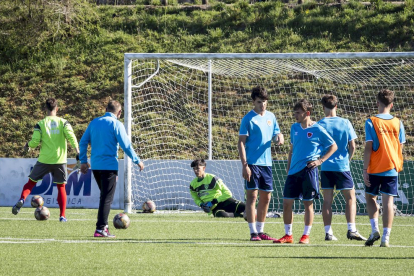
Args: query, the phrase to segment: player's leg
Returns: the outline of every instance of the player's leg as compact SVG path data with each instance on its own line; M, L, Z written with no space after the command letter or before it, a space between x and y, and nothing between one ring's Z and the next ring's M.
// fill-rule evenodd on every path
M324 224L325 232L325 240L329 241L333 240L337 240L337 239L333 234L333 230L331 226L332 218L332 210L333 196L334 190L332 189L324 189L322 186L323 192L322 190L323 196L322 215Z
M309 237L313 222L314 217L313 200L319 198L319 182L318 169L316 168L310 169L306 167L303 171L302 182L302 189L303 201L305 209L305 216L304 220L305 224L304 231L299 243L305 244L309 244Z
M302 179L300 176L300 172L293 175L288 175L285 184L283 194L283 216L285 232L285 235L281 238L273 242L276 243L293 243L293 232L292 228L293 224L293 208L294 200L299 198L302 192L300 182L301 184Z
M23 186L22 192L20 198L14 206L13 205L12 212L15 216L16 215L18 214L26 199L36 185L37 182L43 178L43 176L50 172L47 166L48 165L38 162L36 162L36 163L29 175L29 179L27 183Z
M272 192L273 191L273 187L272 166L257 166L260 170L259 187L259 201L257 207L257 219L256 226L258 233L259 237L263 240L277 240L264 232L264 227Z
M365 244L367 246L372 246L380 237L378 223L379 211L379 207L377 203L377 197L379 193L380 180L377 176L373 175L369 175L369 179L371 186L369 187L365 186L365 191L366 205L369 218L372 230L370 235Z
M214 210L213 211L217 209L218 210L222 210L228 213L229 213L233 214L229 217L243 217L242 213L245 211L245 203L234 199L235 198L230 198L226 200L226 201L218 203Z
M351 240L367 241L365 240L368 240L364 237L357 231L355 222L356 214L356 204L355 189L346 189L348 190L343 190L341 191L345 199L346 206L345 209L345 214L347 222L348 229L347 234L347 238Z
M247 220L250 231L251 239L253 241L258 241L262 240L258 237L258 234L256 226L256 217L255 219L256 213L256 203L258 194L258 190L256 189L250 189L246 190L246 210L245 208L246 216L246 220Z
M314 211L313 204L313 200L304 200L303 202L305 210L304 222L305 224L304 231L299 243L304 244L309 244L309 237L311 230L314 218Z
M117 171L101 170L93 170L93 173L96 180L100 189L100 197L98 213L98 217L96 225L96 229L94 237L110 237L112 238L116 236L110 234L108 228L108 218L116 187L117 175Z
M51 165L51 171L54 181L56 184L58 192L58 196L57 199L60 210L60 216L59 218L60 222L65 222L67 221L65 211L66 213L67 195L65 187L65 183L67 182L67 173L66 164L57 164L55 165Z
M398 196L397 191L398 177L396 176L394 177L383 177L381 185L380 190L382 197L382 202L383 212L382 216L383 222L383 235L381 241L381 247L389 247L389 240L392 226L394 217L394 196Z
M223 211L225 210L219 209L214 211L213 212L214 217L224 217L222 218L234 217L234 213Z

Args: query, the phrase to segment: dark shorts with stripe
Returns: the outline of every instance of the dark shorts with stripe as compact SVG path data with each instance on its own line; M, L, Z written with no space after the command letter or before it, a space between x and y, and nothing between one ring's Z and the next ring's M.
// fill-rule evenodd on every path
M283 199L298 199L306 201L310 201L314 199L319 199L319 192L318 169L316 168L311 169L306 167L304 169L292 175L288 175L285 184L283 195Z
M341 172L335 171L321 171L321 188L324 189L334 189L336 186L336 190L351 190L354 188L354 184L352 176L350 171Z
M245 181L245 189L248 190L260 190L268 192L272 192L273 190L273 186L272 167L270 166L266 166L248 165L251 171L251 174L250 181Z
M385 194L393 196L398 196L397 188L398 184L398 176L381 176L369 174L369 180L371 184L371 186L369 187L365 186L365 192L372 195L377 196L381 194Z
M217 204L213 211L213 215L216 216L216 212L220 211L221 210L230 213L239 214L244 212L245 210L245 203L237 200L233 198L230 198L226 200Z
M66 164L47 164L41 163L37 161L35 165L29 175L30 179L36 182L42 180L45 175L49 173L51 173L53 178L53 183L62 184L67 182L67 171Z

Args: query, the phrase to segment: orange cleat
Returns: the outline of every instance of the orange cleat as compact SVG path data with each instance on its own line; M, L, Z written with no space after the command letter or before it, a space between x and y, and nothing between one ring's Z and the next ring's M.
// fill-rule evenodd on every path
M273 241L273 243L292 243L294 242L293 237L293 235L287 235L286 233L286 235L279 239Z
M310 243L309 236L310 235L303 235L300 240L299 243L300 244L308 244Z

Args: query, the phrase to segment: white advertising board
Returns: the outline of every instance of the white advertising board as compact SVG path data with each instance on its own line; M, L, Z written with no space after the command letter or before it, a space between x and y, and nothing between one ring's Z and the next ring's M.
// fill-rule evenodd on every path
M13 206L20 197L24 185L28 180L28 175L38 159L10 158L0 158L0 206ZM79 174L78 170L73 170L76 163L76 159L68 159L67 174L68 175L66 187L67 195L67 208L98 208L99 204L99 189L90 169L86 175ZM32 195L41 195L45 201L45 206L50 207L58 207L57 198L57 189L53 182L51 174L47 174L41 182L40 180L27 198L30 199ZM123 196L124 184L123 182L124 172L123 168L124 162L120 159L119 166L117 187L116 189L112 206L113 209L123 209ZM30 207L30 200L25 201L24 207Z

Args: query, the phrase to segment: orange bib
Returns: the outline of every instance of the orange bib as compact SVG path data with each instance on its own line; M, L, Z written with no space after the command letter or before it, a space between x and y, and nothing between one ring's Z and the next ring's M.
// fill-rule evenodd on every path
M399 140L400 124L400 120L394 117L394 118L386 120L374 116L370 118L373 124L376 133L379 140L379 148L375 151L372 152L370 161L369 166L367 172L371 174L380 173L393 169L394 169L398 172L402 171L403 165L402 148Z

